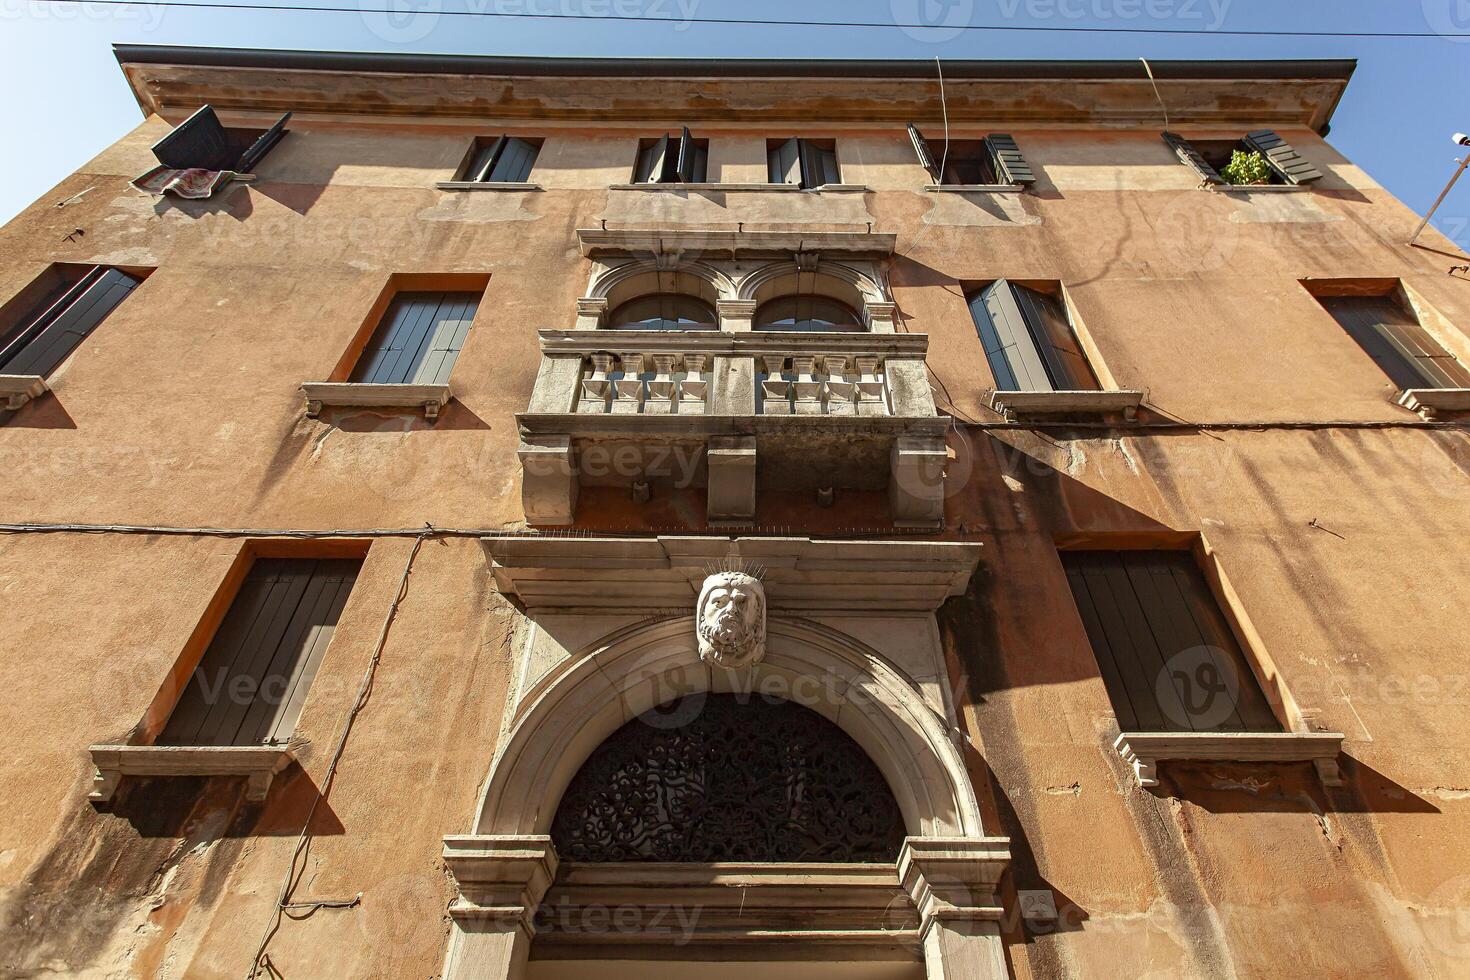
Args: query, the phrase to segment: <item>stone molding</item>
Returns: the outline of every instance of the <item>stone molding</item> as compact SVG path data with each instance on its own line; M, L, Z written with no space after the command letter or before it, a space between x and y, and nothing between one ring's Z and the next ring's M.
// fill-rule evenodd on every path
M275 776L294 760L291 750L284 746L201 746L119 745L92 745L89 751L96 773L93 789L89 797L94 802L105 803L111 800L123 776L243 776L247 778L246 799L255 802L264 800Z
M1275 763L1309 761L1314 764L1325 786L1339 786L1343 783L1337 759L1345 736L1339 733L1204 732L1164 733L1122 732L1114 742L1114 747L1131 768L1140 786L1158 787L1157 764L1162 761L1203 761Z
M0 375L0 402L5 410L12 411L18 410L25 404L49 390L45 379L38 375Z
M402 408L422 409L426 418L435 420L453 396L448 384L392 384L341 382L305 382L300 386L306 400L308 417L317 418L325 407Z
M1136 420L1138 408L1143 404L1144 392L1136 390L1097 390L1029 391L995 390L991 394L988 407L1011 420L1052 415L1074 415L1097 416L1120 413L1129 421Z
M625 230L577 229L582 255L591 258L612 255L634 255L674 251L723 253L732 258L740 256L781 256L800 251L842 255L847 258L884 258L893 255L898 237L891 233L840 232L729 231L691 228L687 230Z
M1401 392L1396 403L1411 411L1417 412L1426 419L1434 419L1443 413L1470 411L1470 388L1424 388L1422 389L1406 389Z

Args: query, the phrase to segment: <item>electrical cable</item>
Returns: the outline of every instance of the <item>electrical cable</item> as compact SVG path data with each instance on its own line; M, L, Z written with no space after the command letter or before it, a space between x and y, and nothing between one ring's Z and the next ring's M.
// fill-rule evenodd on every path
M1163 131L1168 132L1170 128L1167 108L1161 96L1150 65L1146 58L1140 57L1139 59L1142 63L1152 87L1153 91L1161 109L1164 119Z

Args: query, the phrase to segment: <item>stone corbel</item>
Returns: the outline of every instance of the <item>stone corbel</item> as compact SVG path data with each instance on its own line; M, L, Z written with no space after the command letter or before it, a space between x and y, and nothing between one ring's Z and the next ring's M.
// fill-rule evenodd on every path
M579 487L570 435L545 435L523 439L518 449L523 471L523 506L528 522L541 525L567 525L573 523Z
M750 332L753 328L753 321L757 306L754 300L733 300L721 299L716 303L721 332Z
M898 858L900 884L913 900L920 916L920 934L928 980L1001 980L1009 976L998 924L1004 913L997 895L998 882L1010 862L1009 838L907 838Z
M577 300L577 319L575 329L582 330L594 330L602 327L609 308L609 301L605 298L584 297Z
M549 836L452 836L444 838L444 861L458 885L459 896L448 909L455 924L444 975L448 980L478 980L484 978L519 980L524 976L535 929L535 913L556 875L559 860Z
M869 331L873 333L896 333L896 303L868 301L865 305L865 312Z
M707 519L714 526L738 526L750 524L754 520L756 503L756 464L757 456L756 439L752 436L724 436L711 438L707 454L708 466Z
M940 437L900 436L895 439L890 455L889 493L891 513L896 526L936 528L944 525L945 473L948 455L944 439Z

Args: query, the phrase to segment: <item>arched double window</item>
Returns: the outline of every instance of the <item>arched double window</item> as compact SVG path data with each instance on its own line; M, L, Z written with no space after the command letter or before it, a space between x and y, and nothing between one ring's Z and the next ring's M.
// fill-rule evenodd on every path
M762 304L756 312L754 327L758 330L848 332L861 332L866 330L862 320L853 309L841 301L821 295L781 296Z
M718 322L714 308L699 298L677 293L661 293L638 297L622 304L612 311L606 321L611 329L649 330L718 330Z

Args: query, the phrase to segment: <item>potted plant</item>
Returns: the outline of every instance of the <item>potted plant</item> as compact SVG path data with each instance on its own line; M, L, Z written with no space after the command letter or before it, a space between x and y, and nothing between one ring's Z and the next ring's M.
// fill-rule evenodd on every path
M1249 151L1233 150L1230 162L1220 172L1225 182L1236 186L1265 185L1271 183L1271 171L1262 154L1257 151Z

